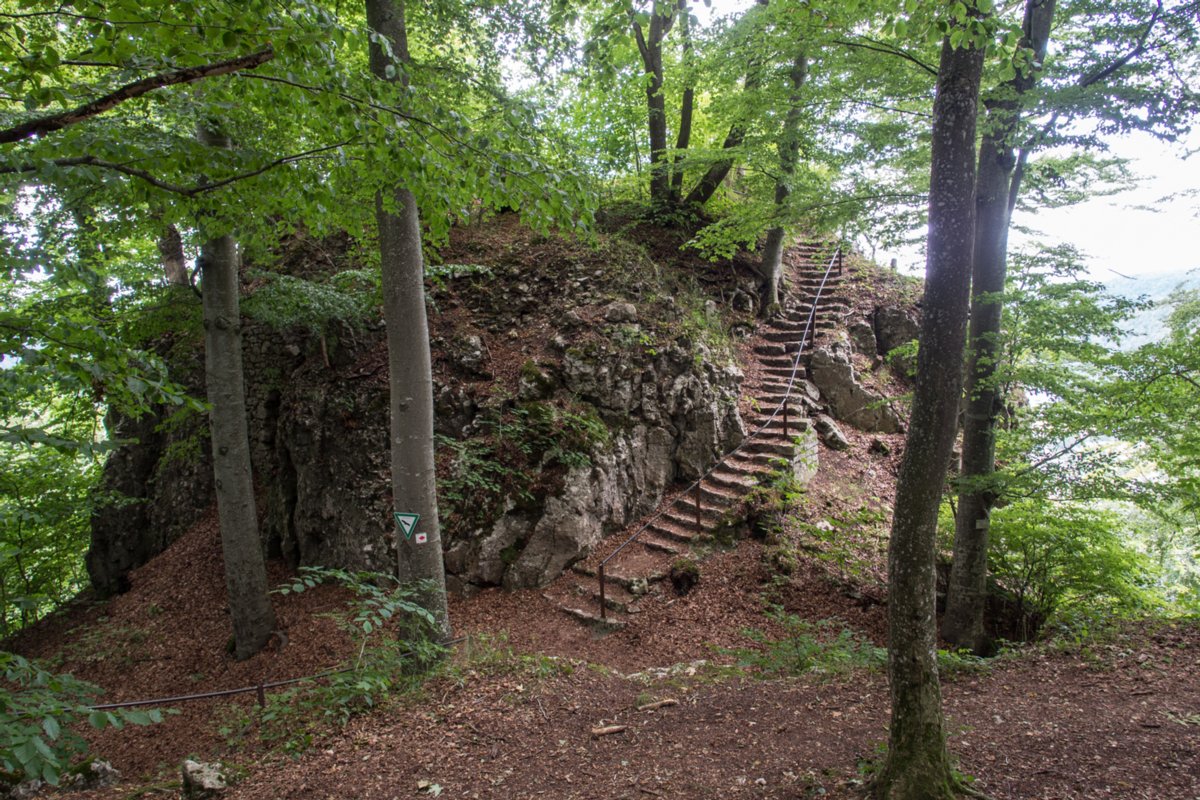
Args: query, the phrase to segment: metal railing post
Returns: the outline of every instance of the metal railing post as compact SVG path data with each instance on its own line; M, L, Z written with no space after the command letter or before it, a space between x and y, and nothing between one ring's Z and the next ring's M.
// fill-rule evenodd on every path
M790 437L789 426L789 401L786 396L783 403L783 425L785 438Z
M695 488L695 506L696 526L698 534L702 530L701 519L701 480L697 481Z

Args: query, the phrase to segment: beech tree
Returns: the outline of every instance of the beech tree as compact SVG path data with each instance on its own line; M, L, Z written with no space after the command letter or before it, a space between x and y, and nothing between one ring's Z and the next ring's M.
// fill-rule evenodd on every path
M236 241L229 233L209 237L202 246L200 256L205 332L206 394L211 407L209 417L212 440L213 466L227 590L234 633L235 654L240 661L256 653L267 643L275 626L275 617L269 599L262 543L260 539L252 475L242 360L239 265ZM215 120L203 120L197 129L200 142L214 148L229 149L232 145Z
M888 560L888 672L892 702L887 755L872 788L877 798L950 798L957 786L946 747L936 656L935 564L937 515L956 432L969 299L971 258L974 240L975 133L977 105L988 29L983 20L965 10L943 38L933 112L927 261L916 383L903 460L899 472Z
M800 146L798 132L800 113L800 92L807 76L808 64L807 54L801 52L794 60L790 73L791 92L779 144L779 176L776 182L774 202L777 209L783 210L792 191L791 182L795 174ZM781 221L768 230L763 250L761 270L763 282L761 297L762 310L765 314L779 303L779 291L782 278L782 262L784 242L786 231Z
M1012 172L1016 165L1015 140L1022 96L1031 88L1045 56L1056 0L1027 0L1019 51L1027 56L1015 65L1016 73L986 101L987 115L980 145L976 191L976 221L965 411L964 415L961 478L953 560L942 631L944 639L982 655L987 648L983 630L983 611L986 599L987 529L990 509L996 499L993 490L971 484L992 472L995 460L994 424L1001 399L993 379L996 371L1001 310L1000 298L1004 290Z
M425 604L438 621L445 636L450 633L437 501L434 455L432 370L425 304L422 235L419 211L414 193L398 184L388 197L381 189L375 196L389 361L390 423L393 506L397 512L420 515L415 529L397 530L398 575L402 581L426 580L434 586L425 596ZM365 0L368 24L373 34L370 43L370 69L377 78L407 85L406 70L409 59L403 0Z
M991 510L1000 497L995 474L995 427L1003 399L997 378L1009 229L1027 171L1038 169L1030 154L1056 143L1102 150L1100 135L1139 128L1169 141L1182 133L1200 108L1196 93L1187 87L1197 75L1197 5L1193 2L1094 6L1088 2L1069 2L1058 8L1054 0L1030 0L1026 3L1017 57L1008 67L1012 74L986 98L987 118L980 145L969 361L953 560L942 632L944 639L983 655L991 648L983 630L987 589L988 531ZM1061 18L1057 36L1063 39L1065 54L1047 60L1047 47L1057 9ZM1038 96L1034 91L1042 72L1047 72L1049 86ZM1060 133L1071 125L1080 126L1082 133ZM1042 114L1038 124L1029 125L1029 114ZM1051 167L1060 170L1065 161L1054 160Z

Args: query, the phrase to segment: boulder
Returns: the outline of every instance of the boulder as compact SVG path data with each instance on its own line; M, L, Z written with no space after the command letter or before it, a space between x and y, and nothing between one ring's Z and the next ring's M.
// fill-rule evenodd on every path
M605 320L611 323L631 323L638 321L638 311L634 304L626 302L615 302L606 307L604 312Z
M814 426L817 433L825 444L831 449L841 451L848 450L851 445L848 439L838 426L827 416L821 415L815 418Z
M861 430L885 433L896 433L902 428L897 415L887 403L886 398L862 386L857 379L847 351L844 347L836 344L830 347L819 347L811 354L809 368L810 378L820 391L834 417L855 426Z
M874 328L867 320L859 319L851 322L848 326L849 341L854 352L863 356L872 361L879 355L877 342Z
M879 353L887 357L894 349L919 339L919 323L914 313L898 307L883 306L876 309L874 317L875 321L874 330ZM892 368L905 377L913 375L916 367L915 360L909 357L897 355L888 358Z

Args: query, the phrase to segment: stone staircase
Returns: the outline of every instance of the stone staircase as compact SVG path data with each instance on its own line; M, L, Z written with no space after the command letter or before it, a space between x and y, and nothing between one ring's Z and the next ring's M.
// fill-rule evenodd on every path
M786 396L804 331L833 249L828 243L808 243L789 249L785 264L788 285L782 313L761 325L752 340L752 363L745 366L743 417L748 433L763 429L720 463L691 490L667 497L657 511L602 542L590 556L578 562L546 590L545 596L565 612L601 631L618 629L641 610L639 603L649 596L672 591L667 581L673 563L682 556L697 560L711 543L732 534L732 529L746 520L743 498L784 460L799 470L815 471L817 444L806 412L817 405L817 391L807 381L803 363L796 371L786 421L782 411L771 418ZM833 329L850 309L846 300L836 294L842 275L836 266L816 302L814 322L805 350ZM619 547L621 551L605 565L604 615L602 611L597 568ZM645 530L632 542L626 540L645 525Z

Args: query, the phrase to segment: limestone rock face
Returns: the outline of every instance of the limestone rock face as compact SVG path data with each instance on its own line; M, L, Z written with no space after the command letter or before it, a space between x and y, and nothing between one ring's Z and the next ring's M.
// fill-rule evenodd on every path
M897 415L886 402L885 398L862 386L858 381L848 353L844 347L836 344L830 347L821 347L814 350L811 356L809 368L811 380L816 384L834 417L865 431L892 433L900 432L901 424Z
M447 568L455 588L467 592L473 587L500 584L512 589L545 585L603 538L656 507L673 480L695 477L745 437L745 430L736 406L742 374L735 367L713 365L702 347L693 353L675 345L662 355L631 359L627 352L602 348L567 350L562 366L561 383L572 396L597 408L610 433L609 442L592 454L590 465L573 467L564 475L563 488L532 513L527 509L511 509L489 528L450 546Z
M860 354L873 361L879 354L879 349L874 328L868 321L860 319L850 323L847 328L849 339L854 352Z
M449 587L466 592L482 586L529 587L547 583L600 540L656 506L673 480L696 476L746 435L737 407L741 373L683 337L660 352L645 347L623 348L608 342L586 347L566 347L561 360L523 366L516 399L479 396L477 382L442 377L434 383L437 433L455 439L477 432L483 415L503 404L539 402L557 392L593 410L608 432L581 463L565 468L548 489L509 505L482 528L443 535ZM263 519L264 549L293 563L388 571L394 569L395 545L391 498L386 363L378 358L383 333L377 328L346 336L325 355L311 342L248 325L244 343L252 457ZM213 491L206 418L199 413L175 423L167 411L137 420L112 420L118 435L138 441L114 451L105 470L104 485L137 501L96 512L88 566L95 586L108 594L127 588L127 573L162 551L212 506ZM444 350L459 375L475 376L490 369L485 348L468 335ZM192 384L194 391L203 377L201 365ZM613 315L626 320L628 308Z

